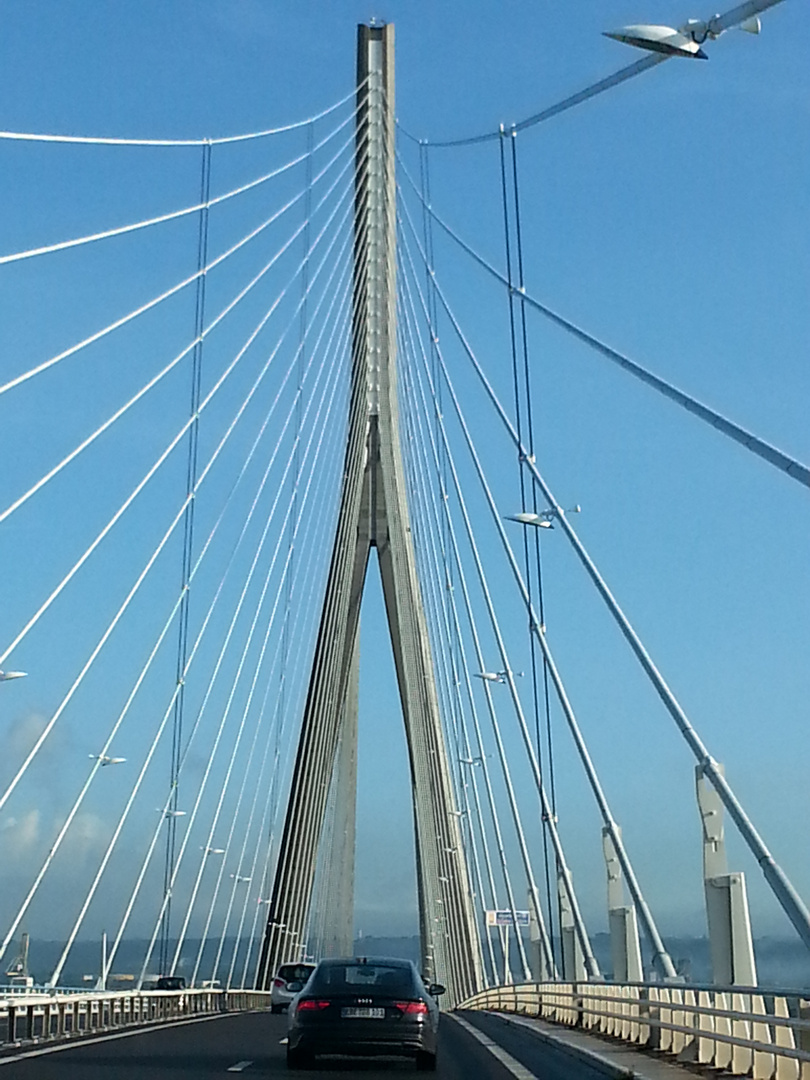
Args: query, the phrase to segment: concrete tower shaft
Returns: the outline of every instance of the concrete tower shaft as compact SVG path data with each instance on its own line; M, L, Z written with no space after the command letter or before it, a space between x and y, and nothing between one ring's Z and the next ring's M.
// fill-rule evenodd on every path
M354 272L352 385L346 454L336 535L261 956L258 984L266 987L281 962L302 957L330 782L339 784L335 805L342 807L338 831L343 852L354 851L355 753L347 742L356 739L356 656L360 609L370 549L376 546L407 740L413 798L417 881L423 972L447 984L450 1002L461 1000L482 984L481 952L438 705L432 658L414 553L400 444L396 370L396 221L393 25L358 27L358 94ZM336 950L351 924L353 858L329 862L341 879L330 882L334 925L345 929L328 937ZM351 939L341 951L351 953Z

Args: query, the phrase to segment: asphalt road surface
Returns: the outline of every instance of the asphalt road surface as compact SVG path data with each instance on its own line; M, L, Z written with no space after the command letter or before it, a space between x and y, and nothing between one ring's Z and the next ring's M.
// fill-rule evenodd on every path
M0 1080L204 1080L242 1076L247 1080L287 1077L285 1054L286 1017L262 1013L229 1015L128 1033L95 1037L59 1048L50 1045L0 1055ZM467 1013L460 1016L442 1015L436 1080L593 1080L602 1074L493 1017L482 1014ZM298 1075L317 1080L322 1077L357 1076L366 1080L416 1074L413 1061L392 1059L319 1059L313 1067Z

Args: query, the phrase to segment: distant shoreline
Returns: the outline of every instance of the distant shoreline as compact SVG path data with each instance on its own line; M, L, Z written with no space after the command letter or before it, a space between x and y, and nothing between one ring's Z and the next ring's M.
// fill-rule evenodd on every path
M759 985L763 988L806 991L810 986L810 953L795 939L764 936L754 941ZM690 983L711 984L709 945L706 937L670 936L665 942L679 973ZM64 969L60 986L93 988L100 969L100 942L83 940L75 943ZM418 936L363 935L355 940L355 955L376 956L399 956L420 963L420 946ZM110 976L118 989L126 989L126 982L134 983L139 975L147 943L144 938L121 942ZM42 985L49 979L64 947L64 942L31 940L29 952L29 970L37 985ZM610 942L607 933L597 933L591 938L594 952L602 972L610 973ZM186 939L176 974L185 975L195 964L200 946L200 939ZM202 951L198 981L210 979L219 942L211 940ZM223 955L231 956L235 943L231 938L223 950ZM650 958L641 942L646 972L651 967ZM241 950L236 970L241 971L245 953ZM148 978L160 974L151 965ZM221 965L220 978L227 972L227 965Z

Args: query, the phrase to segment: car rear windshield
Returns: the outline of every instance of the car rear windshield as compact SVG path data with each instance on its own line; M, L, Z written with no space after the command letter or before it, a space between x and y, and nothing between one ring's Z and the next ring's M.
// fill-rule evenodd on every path
M316 974L311 988L317 992L354 993L372 991L377 993L412 994L415 990L411 969L405 966L365 964L335 964L323 965Z
M289 964L279 967L278 976L288 982L293 981L306 982L310 975L314 969L314 965L296 964Z

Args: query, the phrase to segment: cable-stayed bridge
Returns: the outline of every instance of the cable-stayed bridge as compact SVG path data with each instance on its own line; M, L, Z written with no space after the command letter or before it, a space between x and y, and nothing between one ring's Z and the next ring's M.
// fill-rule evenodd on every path
M723 407L715 408L550 305L535 287L530 202L536 196L524 150L529 130L663 62L658 50L614 76L512 126L433 143L396 126L392 27L360 27L357 86L307 120L222 138L179 140L2 132L23 206L1 260L8 283L1 403L9 469L0 520L9 572L0 657L8 731L0 805L4 867L2 959L13 972L20 935L59 942L42 982L49 992L71 985L76 942L106 936L94 989L103 995L122 973L136 995L160 976L181 976L198 992L267 990L280 963L354 951L355 859L370 828L358 812L358 758L378 790L404 776L411 796L379 829L371 859L415 853L412 891L372 899L390 913L412 909L424 974L447 984L449 1000L544 1012L564 1024L605 1008L586 986L623 985L638 1009L639 988L683 985L668 927L679 904L705 905L711 966L703 982L748 989L739 1002L711 1002L715 1036L731 1007L745 1052L763 1054L758 985L754 939L758 917L810 943L806 874L787 823L797 807L775 777L739 785L728 760L759 761L731 702L768 676L770 641L743 642L735 626L790 628L787 656L755 714L770 740L790 740L804 621L776 589L802 607L801 546L792 530L764 527L751 490L805 514L808 465ZM656 642L693 636L691 612L710 607L726 568L698 553L709 493L721 491L731 520L722 540L753 528L772 551L735 559L744 576L726 583L727 609L710 624L724 638L682 698ZM666 629L640 628L632 613L656 587L648 549L654 539L673 578L656 602ZM104 197L79 207L62 193L84 191L91 178L114 185L134 211L123 223L104 219ZM793 1002L772 1035L794 1066L803 1053L801 1008ZM365 641L359 611L379 565L385 622ZM577 371L592 401L561 435L556 414ZM709 41L771 4L745 5L689 34ZM598 503L585 496L616 462L632 481ZM402 725L398 765L378 748L380 716ZM474 997L485 990L532 983L534 997ZM602 543L633 595L627 602L598 554ZM443 155L474 154L450 183L443 176ZM627 388L631 404L601 398L609 379ZM634 526L628 491L654 506ZM769 829L754 810L766 788ZM363 704L364 677L384 688ZM396 684L378 682L392 655ZM801 775L800 740L787 767ZM454 222L482 217L480 233Z

